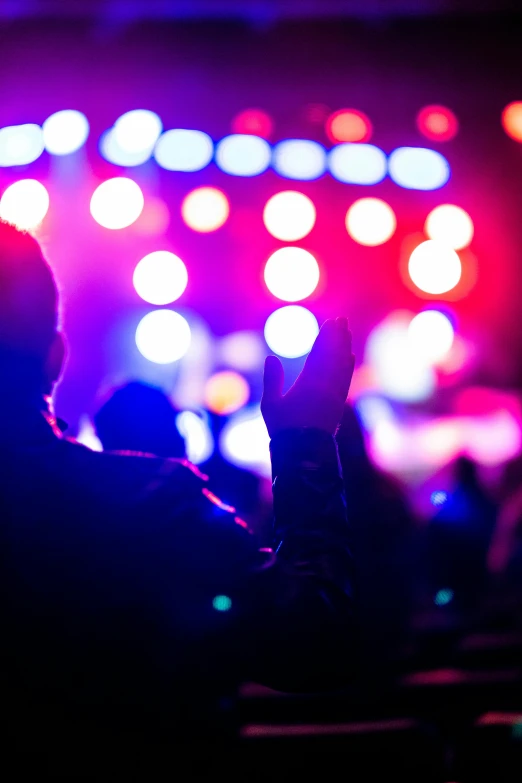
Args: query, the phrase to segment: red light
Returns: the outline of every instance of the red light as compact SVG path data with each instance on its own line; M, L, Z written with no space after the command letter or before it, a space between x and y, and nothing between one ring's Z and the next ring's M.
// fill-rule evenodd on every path
M371 137L373 129L369 118L362 112L352 109L342 109L333 113L328 119L326 123L326 132L329 139L333 142L367 142Z
M446 107L438 105L432 105L422 108L417 117L417 127L422 134L429 139L435 141L448 141L454 137L457 133L459 128L459 123L454 113Z
M232 129L233 133L238 134L256 135L266 139L270 138L273 130L273 122L270 116L265 112L259 109L246 109L235 116L232 122Z
M510 137L519 142L522 142L522 102L513 102L504 109L501 119L504 130Z

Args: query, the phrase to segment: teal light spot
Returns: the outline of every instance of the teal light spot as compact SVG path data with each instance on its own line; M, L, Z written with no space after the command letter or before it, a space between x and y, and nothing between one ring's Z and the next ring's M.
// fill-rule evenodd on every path
M213 598L212 605L215 610L221 612L226 612L230 610L232 606L232 601L229 596L223 595L218 595Z
M522 740L522 719L516 721L513 725L512 730L512 735L514 739L518 740Z
M434 603L438 606L444 606L448 604L453 600L454 594L453 590L449 589L450 588L446 588L438 591L434 598Z

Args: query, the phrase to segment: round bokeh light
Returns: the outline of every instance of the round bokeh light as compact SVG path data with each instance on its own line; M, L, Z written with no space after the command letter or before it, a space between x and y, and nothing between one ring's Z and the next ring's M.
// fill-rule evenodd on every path
M272 351L280 356L287 358L296 358L307 354L311 349L319 331L317 319L308 309L297 305L290 305L281 308L272 313L267 319L264 330L265 340Z
M205 386L205 402L209 410L220 415L228 415L240 409L247 403L250 396L250 389L248 384L244 377L238 373L233 371L221 371L211 376L208 380Z
M144 199L141 189L133 180L123 177L117 177L104 182L97 187L92 196L90 204L91 215L97 223L108 229L117 230L127 227L136 221L142 212L144 204Z
M195 231L202 233L212 232L220 228L228 218L230 209L228 199L222 191L212 187L200 187L190 192L183 201L181 211L183 219L188 226Z
M272 196L265 205L263 219L265 226L271 235L283 241L290 242L301 239L309 234L315 224L316 212L313 202L305 194L295 191L283 191Z
M430 239L439 241L455 250L463 249L469 245L473 237L474 231L473 221L467 212L463 209L457 206L448 204L444 204L437 207L428 215L425 226L426 233Z
M418 288L426 293L435 295L445 293L454 288L460 280L462 271L459 257L455 251L446 245L435 240L427 240L419 245L411 254L408 265L408 271L411 279Z
M37 228L47 214L50 202L48 192L42 183L33 179L24 179L11 184L3 193L0 199L0 218L13 224L23 230L29 230Z
M142 318L137 327L135 337L137 346L141 354L150 361L159 364L167 364L175 362L184 356L190 347L191 333L189 325L185 318L174 311L166 309L159 309L149 313Z
M350 236L360 244L368 246L376 246L384 243L392 237L396 229L397 222L394 211L386 202L375 198L362 198L353 203L346 215L346 227Z
M264 277L267 287L272 294L280 299L290 302L299 301L311 295L318 285L320 274L319 267L315 258L311 253L303 249L294 247L284 247L274 252L267 261L264 272Z
M138 262L133 275L133 283L136 291L143 300L156 305L164 305L175 301L183 294L188 282L188 273L185 265L179 257L168 251L156 251L147 255Z

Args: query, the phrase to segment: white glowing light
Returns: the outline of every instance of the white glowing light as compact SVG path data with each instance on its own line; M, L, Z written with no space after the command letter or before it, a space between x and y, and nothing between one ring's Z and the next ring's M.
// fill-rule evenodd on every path
M432 368L425 362L420 360L410 343L408 333L410 318L392 314L372 331L367 341L365 353L368 362L373 368L377 383L382 392L392 399L407 402L416 402L429 398L435 389L435 378Z
M409 260L408 269L411 280L418 288L427 293L434 294L442 294L454 288L460 280L462 270L460 259L456 252L446 245L434 240L427 240L419 245L412 253Z
M101 155L110 162L116 165L124 167L132 167L141 165L150 159L152 152L152 147L146 148L136 151L129 151L121 148L118 143L113 127L102 134L99 145Z
M25 125L8 126L0 129L0 167L5 167L22 165L26 165L33 162L39 158L44 149L44 137L42 129L39 125L33 124L23 124Z
M139 350L144 357L150 361L159 364L166 364L174 362L183 357L190 347L191 337L190 327L185 318L174 311L165 309L159 309L151 312L144 316L139 323L136 332L136 343Z
M142 212L144 204L144 198L140 187L132 180L122 177L116 177L108 180L99 185L94 192L90 204L90 210L93 217L101 226L113 230L122 229L134 223Z
M118 118L114 126L114 135L117 145L123 150L130 153L136 153L146 150L152 150L158 139L162 131L162 122L158 115L153 112L139 109L127 112Z
M428 215L425 226L425 230L430 239L439 241L455 250L461 249L469 245L473 237L474 231L474 227L473 222L467 212L456 205L445 204L437 207Z
M222 363L239 370L247 371L257 369L262 366L266 352L266 347L261 337L257 332L249 331L240 331L224 336L220 342L218 348L219 356Z
M85 143L89 134L89 124L87 119L83 113L75 110L62 110L51 115L43 124L43 137L45 148L50 154L57 155L67 155L73 153L82 147Z
M5 190L0 200L0 218L15 225L21 229L29 230L37 228L46 215L49 207L49 195L43 184L33 179L24 179L14 183Z
M206 133L197 130L179 129L172 129L163 133L158 140L154 150L154 156L158 164L166 170L191 172L198 171L206 167L211 161L214 150L212 139Z
M181 211L183 219L188 226L195 231L202 233L208 233L219 229L228 219L230 208L228 200L225 194L216 188L210 187L200 187L190 192L182 202Z
M272 351L280 356L288 358L295 358L307 354L311 349L319 331L317 319L310 311L300 305L290 305L277 310L270 315L266 322L264 332L266 342Z
M413 352L423 361L429 364L438 362L445 358L453 345L454 335L454 330L450 319L439 310L427 310L416 315L412 320L408 328L408 340Z
M264 275L265 282L270 292L280 299L291 302L299 301L309 296L317 287L320 275L319 267L315 258L311 253L303 249L295 247L284 247L274 252L269 258L265 266Z
M265 226L271 235L286 242L296 241L308 235L314 226L316 218L316 211L313 203L305 194L294 191L283 191L270 198L266 203L263 214L263 219Z
M187 456L188 460L194 464L198 465L209 459L214 450L214 440L206 418L192 411L186 411L180 412L176 418L176 425L181 435L184 437Z
M269 167L271 156L271 149L269 144L263 139L256 135L235 134L226 137L217 144L216 151L216 162L219 168L227 173L239 176L255 176L265 171Z
M401 147L393 151L389 157L388 164L390 176L395 183L407 189L426 190L435 190L446 184L450 177L451 172L447 160L437 151L425 148Z
M133 275L133 283L136 291L140 297L151 304L164 305L175 301L183 294L188 282L188 274L184 263L179 257L168 251L156 251L147 255L138 262Z
M394 211L386 202L376 198L362 198L353 203L346 214L346 228L351 237L360 244L368 246L377 246L389 240L395 231L397 223Z
M274 148L272 165L275 171L283 177L298 180L315 180L324 174L326 169L326 153L323 146L314 141L297 139L289 139L278 143Z
M269 437L261 414L256 410L250 410L232 416L223 429L220 438L220 447L223 454L229 461L242 467L249 468L265 476L270 477Z
M338 145L331 150L328 160L329 169L332 175L339 181L354 184L370 185L375 184L383 180L387 172L387 161L385 153L375 145L355 143L346 143Z

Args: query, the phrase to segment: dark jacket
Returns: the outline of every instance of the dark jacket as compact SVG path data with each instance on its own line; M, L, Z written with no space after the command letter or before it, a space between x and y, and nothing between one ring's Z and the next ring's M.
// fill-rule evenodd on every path
M22 407L6 413L1 433L0 510L2 605L2 704L15 728L21 720L27 732L28 714L42 726L57 722L92 721L99 727L131 726L143 733L212 731L239 680L252 679L286 690L312 690L335 687L349 680L354 656L349 542L342 482L334 439L318 430L286 431L272 440L275 519L274 534L275 552L259 549L254 537L232 508L224 505L208 490L204 477L189 463L146 457L94 452L62 437L53 418L45 412Z

